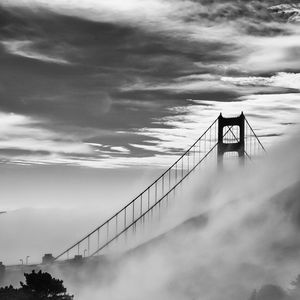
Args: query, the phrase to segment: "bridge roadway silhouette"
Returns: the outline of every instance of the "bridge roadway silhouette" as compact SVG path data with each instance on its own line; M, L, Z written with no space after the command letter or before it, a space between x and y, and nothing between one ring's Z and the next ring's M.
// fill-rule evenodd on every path
M162 207L167 208L172 194L185 179L198 167L216 153L218 166L222 169L223 165L224 157L231 156L237 157L242 164L251 159L264 153L265 149L243 113L239 117L225 118L220 114L200 137L159 177L137 196L111 217L99 226L62 252L55 256L49 253L44 255L42 264L48 264L59 263L63 261L79 261L107 253L113 244L118 244L121 240L126 243L129 236L135 235L137 230L150 223L149 219L153 218L154 213L161 215ZM0 264L0 274L4 266ZM11 270L18 266L10 266Z

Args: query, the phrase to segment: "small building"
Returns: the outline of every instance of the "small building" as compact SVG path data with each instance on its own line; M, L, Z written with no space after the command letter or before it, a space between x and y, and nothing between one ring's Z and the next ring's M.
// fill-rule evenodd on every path
M55 259L51 253L48 253L44 255L42 259L42 264L52 264L50 263L54 262Z

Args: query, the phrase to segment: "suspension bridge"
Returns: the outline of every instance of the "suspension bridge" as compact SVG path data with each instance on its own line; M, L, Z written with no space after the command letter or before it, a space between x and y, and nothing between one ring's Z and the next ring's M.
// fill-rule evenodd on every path
M237 156L242 164L266 151L244 114L242 112L240 116L232 118L224 118L221 113L201 136L160 176L138 195L121 209L99 226L55 257L49 255L44 257L44 263L62 260L67 260L75 256L92 257L103 253L114 244L118 243L120 239L127 240L129 232L135 234L138 229L144 227L146 222L156 213L161 214L162 207L166 207L171 195L175 190L197 167L203 163L210 157L216 155L219 167L222 167L224 156Z
M146 226L152 223L148 221L152 219L154 214L161 215L163 209L168 208L168 204L171 200L172 195L175 191L185 180L189 176L201 165L205 163L209 158L215 158L219 167L222 168L224 159L228 156L234 156L243 164L247 161L264 153L265 149L244 114L242 113L239 117L225 118L220 114L197 140L164 172L144 190L107 220L57 255L45 254L43 258L43 264L47 264L83 258L87 259L98 255L110 253L114 246L119 244L123 245Z

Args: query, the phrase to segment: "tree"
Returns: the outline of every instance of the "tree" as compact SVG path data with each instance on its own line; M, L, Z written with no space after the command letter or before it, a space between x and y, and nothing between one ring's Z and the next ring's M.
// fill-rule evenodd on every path
M1 288L0 289L0 299L3 300L37 300L35 296L21 289L14 289L12 285Z
M0 288L0 299L7 300L68 300L72 300L74 296L71 296L66 293L66 289L63 285L63 281L53 278L50 274L46 272L44 273L40 271L37 274L34 270L32 273L24 274L26 283L20 282L22 288L16 289L11 286L3 288Z

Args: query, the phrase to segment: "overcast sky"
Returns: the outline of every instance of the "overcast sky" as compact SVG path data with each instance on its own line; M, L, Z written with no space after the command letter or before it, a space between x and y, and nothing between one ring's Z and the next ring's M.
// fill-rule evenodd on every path
M279 134L284 130L282 124L294 122L298 116L300 94L300 37L300 8L296 1L285 1L283 6L278 0L258 1L246 1L114 0L89 0L81 1L59 0L2 0L0 7L0 133L0 158L3 163L32 164L63 164L105 168L136 165L167 164L175 158L169 154L176 154L190 144L220 112L235 113L244 110L254 125L261 130L268 130L272 127L271 134Z
M191 145L222 111L225 115L236 115L243 111L266 146L270 147L286 135L299 120L300 98L300 4L295 0L254 0L81 0L0 0L0 147L1 211L24 207L47 208L76 208L76 205L92 210L99 209L99 215L108 215L139 192L186 148ZM99 222L95 212L82 229L83 233Z

